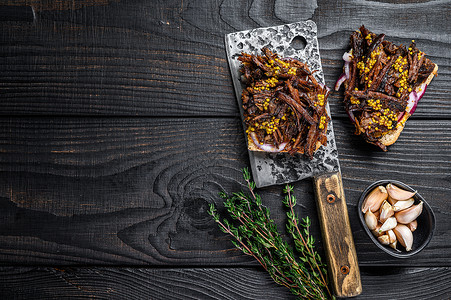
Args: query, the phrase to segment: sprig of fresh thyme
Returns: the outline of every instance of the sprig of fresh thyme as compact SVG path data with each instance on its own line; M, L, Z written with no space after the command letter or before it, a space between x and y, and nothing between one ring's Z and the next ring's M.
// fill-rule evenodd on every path
M214 204L210 205L209 213L218 224L222 231L233 236L232 243L244 253L254 257L270 275L276 283L286 286L295 295L302 299L327 299L334 298L328 287L326 267L321 261L321 257L314 249L314 238L309 233L310 220L307 216L300 222L294 211L296 199L292 192L294 187L287 185L284 190L285 196L283 202L288 209L287 215L288 219L287 229L293 238L296 250L300 255L296 258L293 250L281 236L274 221L270 217L270 212L262 203L261 197L255 193L255 184L251 179L248 169L243 169L243 176L249 190L249 195L243 192L233 193L229 195L224 192L220 193L220 197L224 200L224 204L232 220L225 218L221 221Z

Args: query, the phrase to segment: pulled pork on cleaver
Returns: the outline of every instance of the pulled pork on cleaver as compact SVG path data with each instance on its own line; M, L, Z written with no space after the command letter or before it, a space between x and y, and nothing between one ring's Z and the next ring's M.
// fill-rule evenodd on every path
M326 132L330 118L326 110L327 98L330 92L326 86L318 83L313 74L304 63L292 58L280 58L268 49L262 48L263 56L243 53L238 58L242 63L241 71L242 75L242 80L246 85L241 97L249 149L253 151L300 153L312 158L314 153L321 145L325 145L327 141Z

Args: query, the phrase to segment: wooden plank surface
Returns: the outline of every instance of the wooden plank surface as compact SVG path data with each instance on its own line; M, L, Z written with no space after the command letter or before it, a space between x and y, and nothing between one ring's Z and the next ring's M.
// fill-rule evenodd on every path
M256 263L233 248L225 235L219 231L206 212L209 203L220 203L217 194L220 190L235 191L242 188L240 169L249 164L222 38L226 33L263 26L270 26L310 19L316 22L326 83L332 88L342 69L341 55L347 48L349 34L363 24L374 32L387 34L389 41L406 44L415 39L419 48L439 65L439 72L397 143L384 154L355 136L341 105L342 92L335 92L329 97L340 156L345 193L362 276L363 293L357 299L448 299L450 294L451 233L449 196L451 188L451 42L449 36L451 1L408 0L344 1L321 0L204 1L84 0L74 1L6 0L0 4L0 25L0 237L0 295L7 299L44 298L94 298L117 299L132 298L213 299L292 299L287 290L274 284ZM372 244L358 222L356 206L359 195L371 181L388 178L402 181L419 190L433 208L437 218L437 228L431 243L423 252L408 260L392 259ZM310 215L319 252L323 250L313 197L312 180L295 183L301 216ZM280 229L286 221L280 199L281 187L261 189L261 193Z
M276 285L263 270L250 268L190 268L180 269L112 268L71 268L27 267L15 268L1 267L0 272L0 294L9 299L28 299L32 298L49 299L73 298L106 299L247 299L295 299L286 288ZM383 300L387 299L409 300L413 299L434 300L449 299L450 291L451 270L447 268L362 268L363 282L363 294L352 299L360 300L377 298Z
M121 118L0 118L0 142L1 161L0 184L0 219L5 220L0 230L0 262L7 263L13 261L20 264L38 264L177 265L205 266L214 265L254 265L253 261L236 251L206 212L209 203L219 203L218 193L222 190L233 192L242 188L240 169L248 165L248 156L239 119ZM387 153L381 152L352 134L352 127L347 120L334 120L334 126L342 169L343 182L360 265L396 265L441 266L451 260L451 230L448 218L451 209L449 202L451 171L451 155L448 150L451 145L451 121L411 120L400 139ZM419 190L433 208L437 218L436 233L429 246L421 253L409 260L394 259L379 250L365 234L357 218L356 205L361 192L373 181L387 178L404 182ZM314 235L320 240L312 182L307 180L295 184L302 214L312 216ZM261 189L263 199L282 229L285 220L281 202L281 187Z
M370 1L252 1L246 6L238 0L209 2L172 1L88 1L70 5L71 1L60 1L60 6L42 3L35 5L36 20L29 22L29 13L23 13L23 21L0 21L2 29L0 53L0 91L2 98L2 115L71 115L182 116L237 116L238 112L224 50L224 34L262 26L270 26L309 19L317 22L319 41L326 82L331 88L342 71L342 53L348 48L349 34L363 24L375 32L386 33L388 39L398 43L409 44L411 39L417 40L417 46L439 65L439 76L434 79L414 117L449 118L451 107L449 92L451 88L451 45L448 32L442 24L449 24L451 5L449 1L414 1L410 4L395 5L390 3ZM329 98L334 116L344 116L341 93L336 93Z

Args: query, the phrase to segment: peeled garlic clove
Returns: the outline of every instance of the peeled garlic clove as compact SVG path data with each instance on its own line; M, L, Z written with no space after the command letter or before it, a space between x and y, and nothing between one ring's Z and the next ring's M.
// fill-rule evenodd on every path
M387 201L393 206L397 203L395 202L399 202L396 200L395 201L392 197L391 198L389 194Z
M395 205L393 205L393 210L396 212L406 209L413 205L414 201L414 199L412 198L409 199L404 201L397 201Z
M407 224L407 225L412 232L414 232L417 228L418 225L417 220L415 220L411 222Z
M398 224L393 230L397 238L397 240L400 244L406 248L406 251L411 251L413 243L413 236L412 232L406 225L402 224Z
M394 232L392 231L394 230L388 230L386 234L389 236L389 243L391 244L395 242L396 240L396 236Z
M380 207L383 201L387 199L388 195L387 190L382 186L378 186L369 193L365 199L362 205L362 212L365 213L368 209L372 211L373 212L377 211Z
M394 215L394 211L393 208L388 201L385 200L382 204L379 211L380 212L379 219L381 223L383 223L390 217Z
M416 193L416 191L414 192L407 191L398 187L397 186L390 183L386 186L386 189L391 198L398 201L404 201L408 199L413 197Z
M373 213L376 217L378 220L380 215L380 210L377 210L374 212Z
M397 225L397 221L395 217L390 217L383 223L379 229L379 232L384 232L392 229L396 227Z
M382 233L384 232L380 231L379 230L381 226L380 224L377 224L376 228L373 231L372 229L373 236L374 234L377 238L378 237L382 235L384 234Z
M365 213L365 217L364 217L366 225L367 225L370 230L372 230L376 229L376 228L378 221L376 217L371 211L372 210L369 210Z
M397 240L393 241L395 242L389 244L390 247L396 250L397 250L396 246L397 248Z
M395 217L398 222L403 224L407 224L413 221L421 214L423 207L423 202L421 202L417 205L412 205L412 206L408 208L395 213Z
M390 239L388 235L382 235L378 237L379 242L384 245L389 245L390 243L389 241Z

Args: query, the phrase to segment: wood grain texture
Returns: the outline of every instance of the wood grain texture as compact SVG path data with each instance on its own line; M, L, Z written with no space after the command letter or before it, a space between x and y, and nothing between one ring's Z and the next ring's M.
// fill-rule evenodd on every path
M184 118L16 118L0 118L0 218L3 222L0 228L0 263L74 265L72 264L207 266L216 265L255 266L254 262L236 250L206 212L209 203L216 203L221 207L217 194L222 190L230 192L243 189L240 170L248 165L248 156L239 118L208 119ZM447 199L451 191L451 156L447 149L451 147L451 121L410 120L398 142L385 154L351 134L353 126L347 121L334 120L334 125L350 219L360 265L393 265L438 266L449 263L451 256L450 204ZM386 178L399 180L418 190L433 208L437 218L437 228L432 241L424 251L409 260L397 260L381 252L366 235L359 223L356 207L361 192L373 181ZM295 183L300 215L312 217L312 231L321 252L322 246L311 180ZM260 191L276 222L282 229L285 219L281 201L281 187L269 187Z
M355 246L352 234L350 222L342 180L340 172L335 172L318 176L314 178L314 183L315 197L325 254L329 271L329 280L335 295L338 297L354 297L358 295L362 292L362 287L358 262Z
M37 11L54 11L73 10L77 10L85 7L96 6L103 6L108 4L111 2L115 2L118 0L78 0L76 1L68 0L50 1L34 0L2 0L2 5L15 6L26 6L33 7Z
M0 280L1 299L83 299L293 299L286 289L275 284L253 260L237 251L207 213L209 203L221 205L217 195L220 190L235 191L243 188L240 169L247 166L249 162L224 49L224 34L264 26L271 26L311 19L317 23L320 48L326 83L330 88L341 73L343 52L347 50L349 34L363 23L374 32L387 34L389 41L406 44L415 39L419 48L439 65L439 72L397 143L385 154L354 135L341 103L343 92L334 92L329 99L333 118L350 220L362 276L363 293L354 299L448 299L450 294L451 233L449 196L451 191L451 67L451 43L449 37L451 2L419 0L342 0L303 0L221 1L177 0L159 1L83 0L77 1L3 0L0 4L10 6L0 12ZM387 178L402 181L421 192L436 213L437 227L433 239L424 251L409 260L395 259L380 251L366 235L358 221L356 205L361 192L373 181ZM294 184L300 216L310 216L318 251L323 251L312 182L308 180ZM284 228L285 218L279 186L259 190L280 229Z
M295 299L286 288L275 284L263 270L251 268L193 268L177 269L115 268L76 268L24 267L20 268L0 267L0 294L6 299L58 299L67 298L85 299L217 299ZM353 299L359 300L372 299L377 295L377 299L397 299L401 300L422 299L440 300L449 299L451 288L449 284L451 277L451 270L447 268L395 268L362 268L363 293Z
M59 1L55 7L45 1L38 5L35 1L21 2L17 4L28 3L36 7L36 20L32 22L2 22L2 34L0 38L0 94L2 98L1 114L36 115L210 116L237 116L238 112L225 55L223 38L226 33L263 26L270 26L309 19L317 22L320 48L326 82L331 88L341 72L343 53L347 48L350 33L364 23L373 32L386 33L389 40L405 44L415 39L419 48L439 65L439 76L433 80L414 117L449 118L451 107L449 92L451 88L451 44L444 28L450 23L451 4L447 1L417 1L397 5L383 1L291 1L247 1L230 0L213 2L195 1L80 1ZM345 116L341 103L342 93L334 93L330 98L333 116Z

